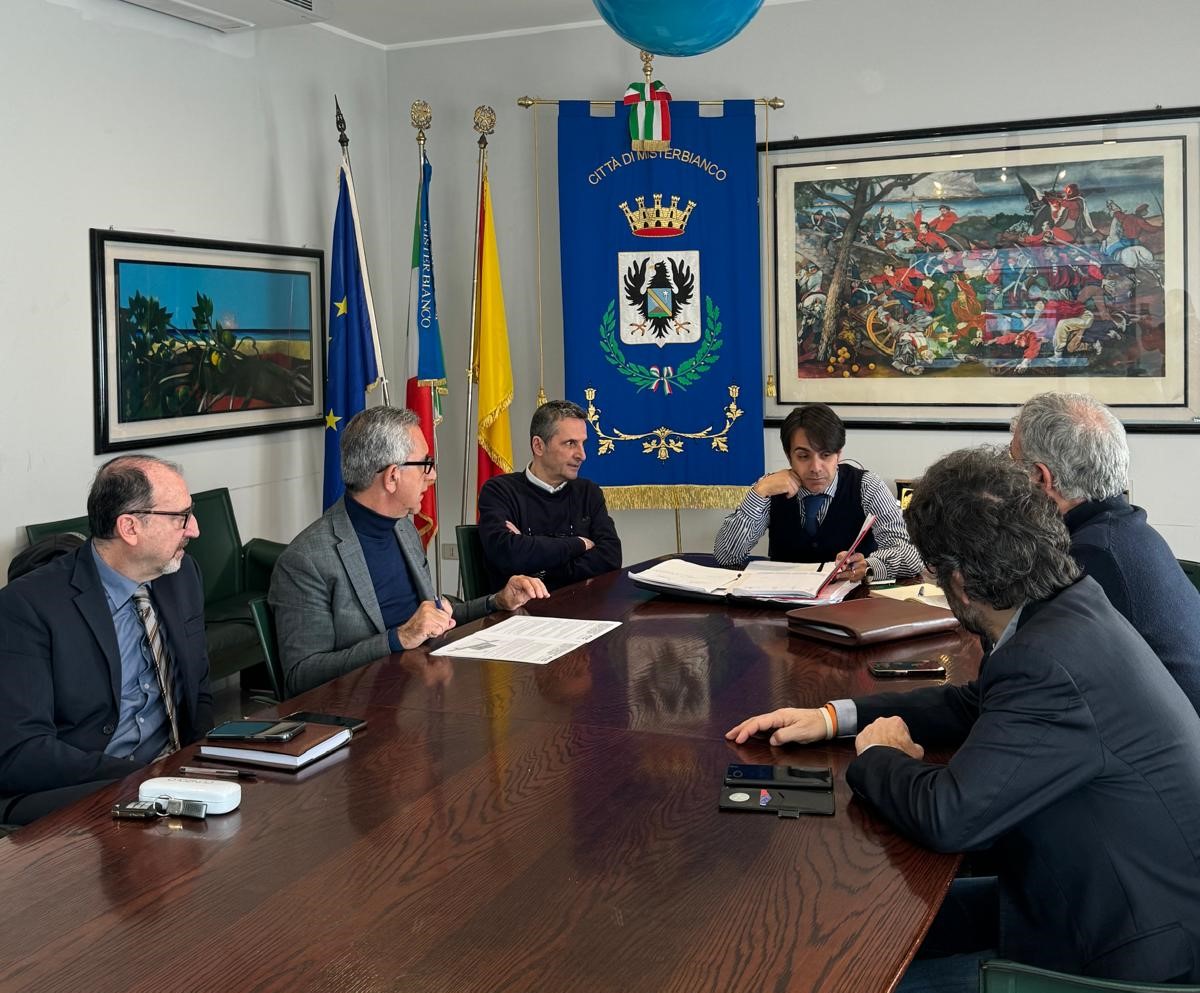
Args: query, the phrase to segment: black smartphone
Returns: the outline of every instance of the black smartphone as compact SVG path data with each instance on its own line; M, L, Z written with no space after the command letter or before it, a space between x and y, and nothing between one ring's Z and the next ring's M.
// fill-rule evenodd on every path
M772 787L829 792L834 788L831 767L818 768L748 764L729 764L723 783L727 786Z
M206 737L210 740L287 742L306 728L304 721L286 720L237 720L225 722L209 731Z
M285 719L304 722L348 728L355 734L367 726L366 719L304 711L300 711L288 715Z
M928 659L870 663L869 670L872 675L879 678L915 678L919 677L942 678L946 677L946 669L939 661Z
M831 816L835 811L833 792L817 792L806 790L787 790L737 786L731 787L727 786L722 788L719 804L719 810L750 812L770 812L782 817L797 817L803 814Z

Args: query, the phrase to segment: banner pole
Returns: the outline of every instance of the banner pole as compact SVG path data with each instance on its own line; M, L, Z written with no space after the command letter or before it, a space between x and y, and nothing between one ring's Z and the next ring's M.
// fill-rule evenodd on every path
M470 341L467 372L466 420L464 428L464 450L460 523L468 524L467 509L468 505L470 453L472 430L471 416L472 404L472 386L476 379L475 352L478 330L479 278L482 252L483 220L483 186L486 173L487 147L487 136L495 131L495 114L491 107L481 106L475 109L473 127L479 134L476 223L472 284Z

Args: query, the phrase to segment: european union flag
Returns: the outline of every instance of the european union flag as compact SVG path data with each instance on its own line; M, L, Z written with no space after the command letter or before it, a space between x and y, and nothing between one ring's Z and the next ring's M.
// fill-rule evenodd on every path
M328 409L326 416L323 507L327 508L340 498L344 490L340 462L340 432L354 415L366 407L366 392L380 382L382 368L374 313L365 263L359 243L357 225L358 214L350 173L344 163L340 171L340 187L332 241L326 399Z

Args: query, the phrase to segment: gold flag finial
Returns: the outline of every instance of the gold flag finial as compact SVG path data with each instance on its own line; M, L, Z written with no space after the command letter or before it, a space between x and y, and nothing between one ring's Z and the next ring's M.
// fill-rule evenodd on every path
M430 105L422 99L417 99L412 102L410 110L410 121L412 126L417 129L417 141L419 145L423 146L426 140L425 129L431 128L432 112Z
M642 62L644 76L647 88L647 100L649 97L653 73L653 65L654 55L646 50L641 50L639 54Z
M475 109L474 116L474 128L482 137L494 133L496 121L496 114L492 107L485 105L481 105Z

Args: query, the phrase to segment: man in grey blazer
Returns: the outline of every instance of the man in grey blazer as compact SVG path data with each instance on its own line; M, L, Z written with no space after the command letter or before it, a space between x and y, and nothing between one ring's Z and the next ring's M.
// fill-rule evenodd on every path
M273 608L287 693L297 694L386 655L415 647L459 624L474 620L497 609L515 610L531 599L549 596L541 579L514 575L499 593L453 606L440 598L434 588L424 550L411 516L420 506L422 494L437 479L434 464L416 414L406 409L383 406L364 410L349 421L341 437L341 464L347 494L293 540L275 566L268 600Z

